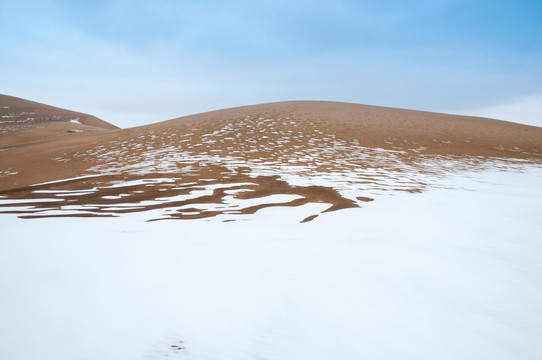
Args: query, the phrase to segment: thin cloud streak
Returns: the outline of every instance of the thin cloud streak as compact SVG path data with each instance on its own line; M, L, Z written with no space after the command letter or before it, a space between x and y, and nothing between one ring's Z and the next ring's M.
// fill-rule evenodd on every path
M513 101L501 104L496 104L487 107L467 110L460 110L456 113L461 114L476 116L493 118L503 120L530 125L535 126L542 127L542 93L538 94L532 95L526 97L513 100Z

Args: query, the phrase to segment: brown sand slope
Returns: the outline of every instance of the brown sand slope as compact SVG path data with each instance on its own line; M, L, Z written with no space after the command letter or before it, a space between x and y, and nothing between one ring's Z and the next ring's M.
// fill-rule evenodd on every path
M15 97L0 94L0 149L3 149L48 140L68 134L76 134L81 133L117 129L117 127L94 116L55 107Z
M409 149L414 150L424 146L423 153L517 157L542 157L542 128L477 117L464 116L346 103L315 101L293 101L240 107L179 118L146 127L157 131L166 126L182 127L201 126L205 132L245 118L258 116L267 119L294 119L312 130L327 131L344 140L350 141L357 140L362 146L373 147ZM290 126L286 123L281 126L286 129Z
M187 219L221 215L248 214L269 206L295 206L311 203L328 203L328 211L357 206L381 193L392 191L420 191L433 184L444 174L461 169L475 169L489 167L507 167L519 162L541 163L542 155L542 128L522 125L495 120L344 103L299 101L265 104L222 110L175 119L141 127L60 139L0 152L0 194L9 198L30 201L20 213L24 216L113 216L126 212L162 209L162 215L158 217ZM64 179L73 179L50 184L29 186L34 184ZM43 201L44 194L54 194L54 199Z

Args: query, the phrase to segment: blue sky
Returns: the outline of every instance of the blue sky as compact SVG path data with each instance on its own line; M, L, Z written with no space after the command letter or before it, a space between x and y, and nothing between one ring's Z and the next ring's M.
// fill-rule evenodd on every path
M434 111L494 116L520 122L542 122L542 1L259 1L66 1L14 1L0 0L0 92L97 115L122 127L132 126L214 109L273 101L305 99L342 101Z

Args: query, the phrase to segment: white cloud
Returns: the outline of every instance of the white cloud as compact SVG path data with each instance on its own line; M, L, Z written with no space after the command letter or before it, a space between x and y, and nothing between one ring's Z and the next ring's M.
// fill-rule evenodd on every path
M505 103L492 105L487 107L472 109L464 111L458 111L457 113L468 115L486 117L509 121L519 123L542 127L542 93L534 94Z

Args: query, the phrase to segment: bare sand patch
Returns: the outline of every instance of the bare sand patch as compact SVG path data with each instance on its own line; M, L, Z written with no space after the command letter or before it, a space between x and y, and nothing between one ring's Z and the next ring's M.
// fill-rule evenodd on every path
M55 107L15 97L0 94L0 149L4 149L14 147L51 140L60 137L64 137L68 134L75 134L87 132L97 132L107 130L119 129L116 126L94 116L82 113Z

